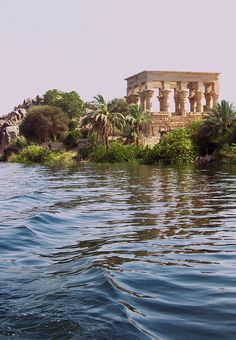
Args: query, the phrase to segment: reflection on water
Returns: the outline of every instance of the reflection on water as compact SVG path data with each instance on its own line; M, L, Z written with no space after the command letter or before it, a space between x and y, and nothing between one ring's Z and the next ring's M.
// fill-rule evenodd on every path
M174 167L157 167L133 165L82 165L76 170L62 170L54 171L41 167L29 167L1 163L0 168L0 185L1 189L0 204L0 279L0 335L13 336L24 339L41 339L45 337L55 339L154 339L199 339L206 338L233 339L236 335L235 316L236 281L235 240L236 200L235 167L216 168Z

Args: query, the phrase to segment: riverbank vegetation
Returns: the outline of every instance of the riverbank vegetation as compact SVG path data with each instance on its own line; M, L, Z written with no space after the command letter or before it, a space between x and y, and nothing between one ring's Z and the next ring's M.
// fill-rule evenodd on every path
M155 164L159 163L174 164L197 162L203 163L215 160L227 162L236 162L236 109L232 103L223 100L209 112L207 118L202 121L195 121L185 128L179 128L164 134L159 143L151 147L145 145L144 132L150 121L150 116L142 107L136 104L128 105L124 99L117 98L108 103L101 94L94 97L94 101L89 103L84 102L76 92L63 92L56 90L48 90L44 96L44 103L30 109L20 126L20 132L21 136L14 140L5 153L5 159L10 161L31 164L36 163L51 166L74 166L77 161L85 160L93 162L137 162L147 164ZM53 147L54 141L61 146Z
M76 161L77 153L72 151L53 151L47 148L33 144L35 145L30 145L25 148L19 153L15 153L10 155L8 160L11 162L15 162L29 165L36 164L40 164L52 167L58 167L56 168L76 166Z

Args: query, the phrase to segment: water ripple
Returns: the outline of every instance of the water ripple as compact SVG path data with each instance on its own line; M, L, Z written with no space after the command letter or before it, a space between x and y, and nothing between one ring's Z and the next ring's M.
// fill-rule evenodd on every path
M236 231L235 227L236 211L236 186L235 182L236 168L228 167L201 169L190 167L150 167L135 165L81 165L78 169L54 171L43 167L27 167L14 164L0 163L0 184L1 188L0 205L0 338L13 337L17 339L188 339L236 339L235 319L236 283Z

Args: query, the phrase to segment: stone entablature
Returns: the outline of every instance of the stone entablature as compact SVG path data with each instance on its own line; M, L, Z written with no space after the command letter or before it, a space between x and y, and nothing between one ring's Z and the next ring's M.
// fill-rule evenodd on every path
M217 104L219 97L219 77L220 73L198 72L161 71L144 71L127 78L127 94L126 99L129 104L133 103L142 105L145 110L151 113L151 125L148 132L157 137L157 131L161 132L162 128L166 131L170 130L176 127L182 127L187 125L187 123L197 118L203 118L206 113ZM153 112L152 105L156 88L158 91L157 99L159 108L158 112ZM173 113L170 109L170 96L173 96L175 108ZM189 103L189 110L187 110L187 100ZM165 120L165 126L162 126Z

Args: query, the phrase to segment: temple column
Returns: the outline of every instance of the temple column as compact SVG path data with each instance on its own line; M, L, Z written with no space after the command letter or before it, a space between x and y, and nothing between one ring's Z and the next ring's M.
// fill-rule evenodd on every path
M213 89L212 93L213 103L213 107L214 107L218 104L219 96L219 81L217 81L213 83Z
M157 96L157 98L159 101L159 105L160 109L159 110L160 112L164 110L162 109L163 105L162 104L163 100L162 91L159 87L159 96Z
M178 89L174 89L174 93L175 109L175 113L180 113L180 100L179 91Z
M179 90L180 102L180 110L181 114L184 114L182 115L186 114L186 100L188 93L188 91L186 90Z
M203 96L203 92L199 91L196 91L196 102L197 104L196 109L197 113L202 113L203 111L203 106L202 102Z
M139 95L137 94L133 94L129 97L131 97L131 103L134 104L138 104L139 102Z
M195 88L190 88L189 96L188 100L189 98L190 108L190 112L192 113L196 113L196 99L195 92Z
M219 97L219 94L214 92L212 95L213 101L213 107L217 106L218 101Z
M191 113L195 113L196 111L196 97L194 96L190 97L189 96L190 107L190 111Z
M147 90L145 91L146 105L146 111L151 112L152 112L152 99L154 92L153 90Z
M128 105L132 103L131 98L131 96L126 96L125 98Z
M170 111L169 96L169 95L171 91L172 90L165 90L167 89L162 90L160 88L161 95L159 96L163 99L161 99L162 108L161 106L161 111L168 112Z
M205 92L204 94L206 102L205 109L205 111L209 111L211 108L211 100L212 96L210 92Z
M139 95L140 99L140 104L145 112L146 110L146 96L145 92L141 92Z

